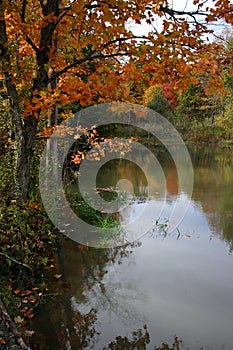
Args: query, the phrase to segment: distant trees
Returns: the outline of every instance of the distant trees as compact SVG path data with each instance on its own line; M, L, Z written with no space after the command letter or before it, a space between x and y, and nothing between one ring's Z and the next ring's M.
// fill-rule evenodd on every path
M164 116L170 120L174 117L174 111L177 104L177 97L173 90L172 85L171 83L161 83L163 84L159 85L152 86L145 91L144 96L144 104L148 107L154 110Z
M210 58L200 56L197 60L192 72L190 72L185 86L177 86L175 81L171 78L170 82L165 84L155 85L146 90L144 97L144 104L160 113L178 125L184 125L188 126L200 124L204 127L206 123L213 124L215 123L216 127L221 129L222 136L228 138L232 136L233 130L233 33L229 28L217 37L219 38L212 43L217 49L218 42L222 44L221 49L216 51ZM188 69L189 63L184 68L184 72Z
M205 91L205 82L201 77L197 85L192 84L188 87L186 91L178 97L178 106L176 110L177 113L185 118L189 118L192 121L200 122L204 126L204 121L208 118L210 118L212 123L214 122L214 118L219 115L223 115L224 113L223 99L222 95L217 90L215 94L208 95Z

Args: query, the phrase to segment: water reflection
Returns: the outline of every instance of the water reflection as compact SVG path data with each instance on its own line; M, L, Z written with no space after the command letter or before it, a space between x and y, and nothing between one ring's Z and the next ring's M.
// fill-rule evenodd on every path
M34 340L34 349L50 349L56 350L71 349L77 350L92 349L117 350L134 349L148 349L151 339L143 314L138 308L139 303L144 303L147 298L147 292L142 289L140 292L135 290L134 285L138 283L137 278L130 281L126 275L116 281L112 278L119 267L123 267L129 257L133 255L133 249L141 247L140 243L111 250L99 250L75 244L67 239L62 239L58 258L62 260L61 281L56 285L59 293L56 304L47 304L46 311L43 306L38 312L34 325L37 330ZM159 350L181 350L182 343L176 336L171 346L164 342L161 346L149 348ZM134 269L136 263L133 257L127 264L129 268ZM116 326L112 330L112 323ZM116 334L124 334L120 336Z
M61 280L57 283L56 287L59 293L56 305L48 303L45 311L44 307L38 310L37 318L34 323L34 327L38 330L34 339L35 348L42 349L79 349L94 348L99 339L101 332L100 325L99 314L107 310L111 318L111 312L122 320L128 317L127 325L134 319L134 310L124 310L120 305L117 299L112 298L112 291L110 289L106 290L104 279L105 275L113 268L122 264L124 260L132 254L133 250L141 245L139 242L119 248L105 250L101 249L89 248L86 246L76 244L70 240L61 238L60 243L60 248L58 254L58 261L62 275ZM147 341L148 337L148 332L138 329L134 335L134 343ZM137 314L138 324L143 325L139 321L141 315ZM118 344L119 340L118 338L115 343ZM117 285L120 287L120 280ZM43 320L46 319L46 326ZM98 313L98 323L97 320L97 311Z
M195 173L195 181L193 195L193 203L190 205L199 208L204 212L209 225L210 234L226 241L229 245L229 250L232 251L233 247L233 231L232 227L233 217L233 164L232 149L215 150L210 148L192 149L190 150ZM178 181L176 168L168 153L163 153L157 156L166 175L165 179L166 183L162 183L163 179L159 179L152 176L152 192L156 201L148 202L155 214L150 215L148 209L148 221L151 221L157 214L157 217L162 216L165 220L171 213L173 208L169 207L169 203L174 204L176 197L180 192L185 203L185 188L178 189ZM109 162L105 165L97 178L97 182L100 186L115 186L119 179L127 177L133 185L134 193L137 197L142 198L146 197L148 193L147 182L145 176L139 168L131 162L122 160ZM133 217L137 217L145 208L145 204L136 201L122 213L122 220L124 224L132 220ZM165 212L160 213L161 204L159 200L163 201L165 197L164 187L166 190L166 201ZM133 227L133 231L137 231L137 227ZM145 155L145 164L147 164L147 159Z
M208 221L212 235L213 235L226 241L229 245L229 250L233 251L233 169L233 163L232 150L231 148L221 149L214 149L208 148L203 150L198 149L193 152L192 157L195 168L195 183L193 195L193 199L198 203L200 203L202 210L206 213L206 217Z
M35 339L39 349L150 349L165 350L196 349L231 350L233 346L232 326L233 322L233 280L232 276L233 258L229 253L233 247L233 222L232 218L233 196L233 167L232 150L192 150L192 157L195 173L195 183L192 201L187 214L177 231L169 236L160 231L150 232L137 243L114 249L97 249L85 247L62 237L58 257L62 279L54 282L59 295L55 303L47 304L45 309L38 310L38 316L32 325L39 330ZM123 172L131 180L138 197L145 200L147 192L147 185L144 175L131 164L123 163L123 170L119 165L113 165L99 174L98 186L114 186ZM163 153L160 160L166 175L166 185L168 193L163 214L164 220L169 214L177 194L177 181L176 170L167 155ZM122 223L137 214L145 202L139 200L132 203L121 218ZM158 191L160 184L154 180L154 191ZM183 344L177 337L173 339L175 334L182 338ZM184 187L180 196L186 196Z

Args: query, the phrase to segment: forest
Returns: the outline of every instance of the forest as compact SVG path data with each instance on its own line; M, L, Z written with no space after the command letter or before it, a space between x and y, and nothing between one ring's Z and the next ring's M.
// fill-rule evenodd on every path
M84 111L88 107L108 103L120 102L139 105L157 112L168 120L178 132L188 147L207 145L226 149L233 147L233 6L230 0L191 0L186 2L151 0L95 0L0 0L0 185L0 320L0 349L37 349L31 342L34 332L31 320L37 317L36 310L40 304L45 304L55 297L58 288L54 284L59 283L62 276L59 265L58 253L63 245L60 233L48 216L41 198L39 182L40 158L52 134L60 131L59 126L78 112ZM71 176L77 176L80 164L90 149L110 138L114 128L110 126L103 128L97 126L94 115L91 129L82 131L67 161L74 170ZM134 340L119 338L108 345L108 349L146 349L149 335L146 328L134 334ZM95 210L88 210L80 197L75 206L87 220L102 227L113 227L118 219L98 215ZM164 343L154 349L181 349L181 341L175 336L172 346ZM148 144L148 135L136 135L137 130L131 129L130 139ZM87 319L82 319L85 324L80 339L90 332ZM114 262L121 259L120 248L109 257ZM123 127L118 127L116 136L126 138ZM90 248L79 244L80 254L86 254ZM86 341L82 341L77 349L85 349ZM122 246L123 254L130 254L127 247ZM102 251L100 259L108 260ZM101 150L96 159L101 157Z

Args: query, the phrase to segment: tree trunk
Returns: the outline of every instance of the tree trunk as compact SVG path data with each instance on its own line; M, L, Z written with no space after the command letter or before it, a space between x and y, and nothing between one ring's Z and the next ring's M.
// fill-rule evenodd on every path
M30 176L30 172L33 154L34 145L38 121L35 117L31 116L26 116L25 123L22 130L16 135L17 143L17 149L16 170L16 174L17 188L18 192L17 199L18 204L20 205L26 200L28 192L28 188Z

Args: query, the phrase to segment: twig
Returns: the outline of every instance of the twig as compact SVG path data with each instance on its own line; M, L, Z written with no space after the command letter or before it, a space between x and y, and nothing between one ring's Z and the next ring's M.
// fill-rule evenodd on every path
M21 348L21 349L26 350L31 350L31 348L26 345L19 332L15 324L12 320L5 307L1 299L0 300L0 310L3 316L7 322L8 323L7 328L9 328L9 326L12 330L15 338ZM1 253L0 253L1 255L3 254Z
M28 269L32 272L33 272L31 267L27 264L19 261L13 258L8 255L1 252L0 251L0 256L2 256L7 259L15 263L24 267Z

